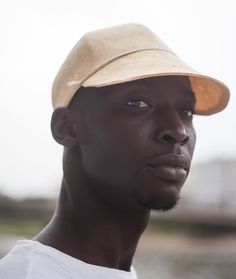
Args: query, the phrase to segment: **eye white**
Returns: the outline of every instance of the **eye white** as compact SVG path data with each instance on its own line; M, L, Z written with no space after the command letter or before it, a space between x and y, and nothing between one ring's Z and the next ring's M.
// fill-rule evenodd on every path
M130 106L141 108L145 108L150 106L145 102L141 100L130 100L132 101L128 101L127 104Z
M188 117L192 117L193 115L193 111L189 110L185 110L184 109L183 114Z

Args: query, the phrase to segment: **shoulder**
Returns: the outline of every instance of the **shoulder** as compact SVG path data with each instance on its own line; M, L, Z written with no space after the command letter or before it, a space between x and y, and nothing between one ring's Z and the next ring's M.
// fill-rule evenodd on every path
M53 265L53 262L50 258L50 253L45 253L41 247L36 241L28 240L18 240L16 244L8 254L0 260L0 270L1 278L8 279L42 279L40 278L48 279L55 278L55 274L57 279L62 278L53 272L56 270ZM56 262L54 264L56 267Z
M30 259L30 254L32 249L33 248L28 245L22 245L21 240L16 242L18 243L11 249L11 250L7 255L0 260L0 272L1 276L3 273L5 279L21 279L26 278L27 270L29 265Z

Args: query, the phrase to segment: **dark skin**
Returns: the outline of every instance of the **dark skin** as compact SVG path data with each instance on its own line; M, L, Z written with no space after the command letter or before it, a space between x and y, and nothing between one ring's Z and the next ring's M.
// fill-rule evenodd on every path
M58 142L64 146L63 167L63 177L60 196L55 214L47 227L34 238L42 243L53 247L71 256L91 264L129 271L138 242L141 235L147 226L151 210L168 210L174 207L178 201L181 189L188 174L195 144L195 133L192 121L192 112L194 108L194 97L187 77L179 76L168 76L142 79L135 81L98 88L81 88L70 104L69 108L59 108L54 111L51 124L53 137Z

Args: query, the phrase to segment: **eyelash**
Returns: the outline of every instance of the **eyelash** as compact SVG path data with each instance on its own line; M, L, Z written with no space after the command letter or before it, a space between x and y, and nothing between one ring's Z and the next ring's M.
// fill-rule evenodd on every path
M125 101L125 104L128 106L136 108L148 108L152 107L148 102L142 99L136 98L137 99L133 99ZM142 107L134 105L135 106L128 104L132 102L136 102L136 104L140 103L141 102L145 103L147 106L144 106Z
M148 102L142 98L134 98L136 99L132 99L125 101L125 104L130 107L136 108L140 109L139 108L143 109L145 108L149 108L153 107L148 103L150 102ZM193 109L191 108L187 108L185 109L181 109L180 112L183 117L192 119L194 114L195 114ZM132 102L136 102L136 104L139 102L144 102L147 106L142 107L130 105L131 104L128 104ZM190 116L189 114L190 112Z

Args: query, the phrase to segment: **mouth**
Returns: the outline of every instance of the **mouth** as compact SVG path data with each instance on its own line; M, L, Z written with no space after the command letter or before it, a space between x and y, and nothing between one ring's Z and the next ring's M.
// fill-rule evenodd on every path
M148 167L154 176L158 177L164 180L171 181L182 182L186 179L190 165L190 163L189 159L185 156L183 155L168 154L164 155L161 155L156 157L148 163Z

